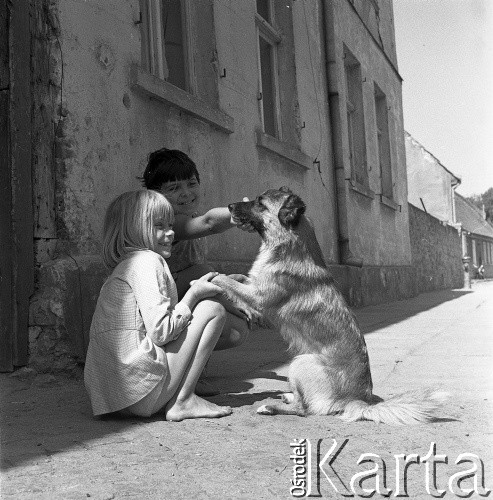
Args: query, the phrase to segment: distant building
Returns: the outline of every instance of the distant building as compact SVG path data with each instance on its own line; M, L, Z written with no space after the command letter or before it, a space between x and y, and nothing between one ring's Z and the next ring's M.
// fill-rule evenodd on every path
M417 287L419 291L427 291L442 288L461 288L464 283L463 257L460 230L460 225L456 225L455 190L461 181L431 153L406 131L405 136L411 249L413 262L417 278Z
M455 193L457 222L461 224L462 230L466 232L467 250L467 254L471 259L471 276L475 278L475 271L483 264L486 278L493 278L493 225L486 220L484 210L482 211L469 201L457 193Z
M408 201L414 205L442 221L452 224L456 223L455 202L454 191L460 184L462 180L449 170L431 153L406 131L405 136L408 189Z

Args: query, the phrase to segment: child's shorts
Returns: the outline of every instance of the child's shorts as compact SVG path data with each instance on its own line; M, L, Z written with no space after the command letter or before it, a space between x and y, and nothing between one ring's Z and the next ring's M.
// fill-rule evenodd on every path
M124 413L129 413L133 415L144 417L148 417L156 413L164 407L171 397L168 390L168 383L169 377L163 377L163 378L150 393L149 393L136 403L126 408Z

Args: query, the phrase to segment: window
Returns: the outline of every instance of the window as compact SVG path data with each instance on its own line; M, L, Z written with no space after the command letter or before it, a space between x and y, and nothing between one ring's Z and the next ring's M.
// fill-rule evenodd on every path
M393 199L393 190L392 169L389 131L387 98L376 83L374 92L375 104L377 142L380 182L381 180L381 194L389 199Z
M152 74L188 92L194 93L193 68L190 56L191 52L188 22L190 18L190 9L189 0L142 0L142 19L143 29L142 58L144 68Z
M368 187L369 183L367 169L365 127L364 118L362 85L361 66L355 57L345 48L344 57L346 88L346 104L348 135L349 151L351 171L351 179L363 186Z
M279 32L275 26L275 2L272 0L257 0L256 4L257 6L256 21L258 44L259 86L259 94L258 98L261 104L261 113L263 128L265 133L277 138L282 138L279 99L278 62L279 54L279 45L281 41L281 37Z
M177 108L229 134L234 131L234 119L219 109L219 97L217 67L217 53L215 41L214 18L214 3L210 1L176 0L140 0L141 58L140 64L133 65L131 71L132 87L136 90Z

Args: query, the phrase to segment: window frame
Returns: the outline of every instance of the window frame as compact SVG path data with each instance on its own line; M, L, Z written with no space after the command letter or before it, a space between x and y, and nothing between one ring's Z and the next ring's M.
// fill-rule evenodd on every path
M258 97L262 127L263 132L279 140L283 140L282 127L282 123L280 106L279 69L279 60L278 47L282 40L282 37L275 24L275 6L273 0L266 0L269 4L269 9L270 19L266 21L256 10L255 17L257 52L258 76L258 83L259 93ZM272 85L273 105L273 114L274 128L275 136L266 131L266 124L263 98L264 92L262 77L262 66L260 44L261 37L270 47L270 51L272 66L270 69Z
M390 200L394 200L394 183L392 153L391 149L392 147L390 132L387 95L381 89L375 81L374 83L374 89L375 123L377 152L377 156L379 168L380 186L380 195Z
M344 105L346 113L349 158L350 172L350 178L354 188L356 184L363 191L370 191L369 184L366 128L364 106L364 99L362 83L362 68L360 63L346 47L344 47L344 75L346 96Z
M192 0L181 0L182 16L185 20L186 42L188 53L188 90L184 90L161 78L150 71L149 52L148 48L151 42L149 38L150 32L146 25L147 5L154 3L161 2L161 0L139 0L140 12L140 17L139 21L141 38L141 59L132 64L130 70L130 80L132 89L140 94L172 106L199 120L207 123L217 129L227 134L233 133L235 129L233 118L219 108L219 100L217 75L212 68L202 65L199 69L196 65L202 57L200 50L215 50L215 39L207 40L204 49L197 47L196 32L193 28L198 18L202 17L202 8L213 9L210 5L194 4ZM212 23L211 27L214 33L213 14L212 10L208 17Z
M164 7L163 0L140 0L142 31L141 58L143 67L151 74L172 85L193 95L197 95L197 81L195 73L194 54L193 48L192 31L191 0L178 0L180 3L181 25L183 52L183 64L184 70L185 88L174 84L168 81L167 69L168 63L166 56L166 43L163 34L163 27L162 22L164 11Z
M347 125L348 133L349 155L350 165L351 169L352 177L355 177L355 172L356 168L354 163L355 153L355 147L354 136L355 134L354 129L356 117L356 109L354 105L347 95L346 102L346 109Z

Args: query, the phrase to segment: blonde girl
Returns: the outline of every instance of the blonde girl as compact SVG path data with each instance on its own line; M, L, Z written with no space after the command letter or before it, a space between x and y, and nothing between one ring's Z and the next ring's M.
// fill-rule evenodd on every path
M179 302L176 288L165 260L170 257L173 238L173 209L164 196L156 191L143 190L124 193L111 203L106 213L103 230L103 256L105 264L113 271L101 289L91 326L90 337L83 379L91 401L94 416L116 412L147 417L163 410L166 419L177 421L189 418L220 417L231 414L231 408L218 406L197 396L194 391L198 379L223 329L226 319L225 308L213 299L221 290L209 281L218 273L209 273L197 279Z

